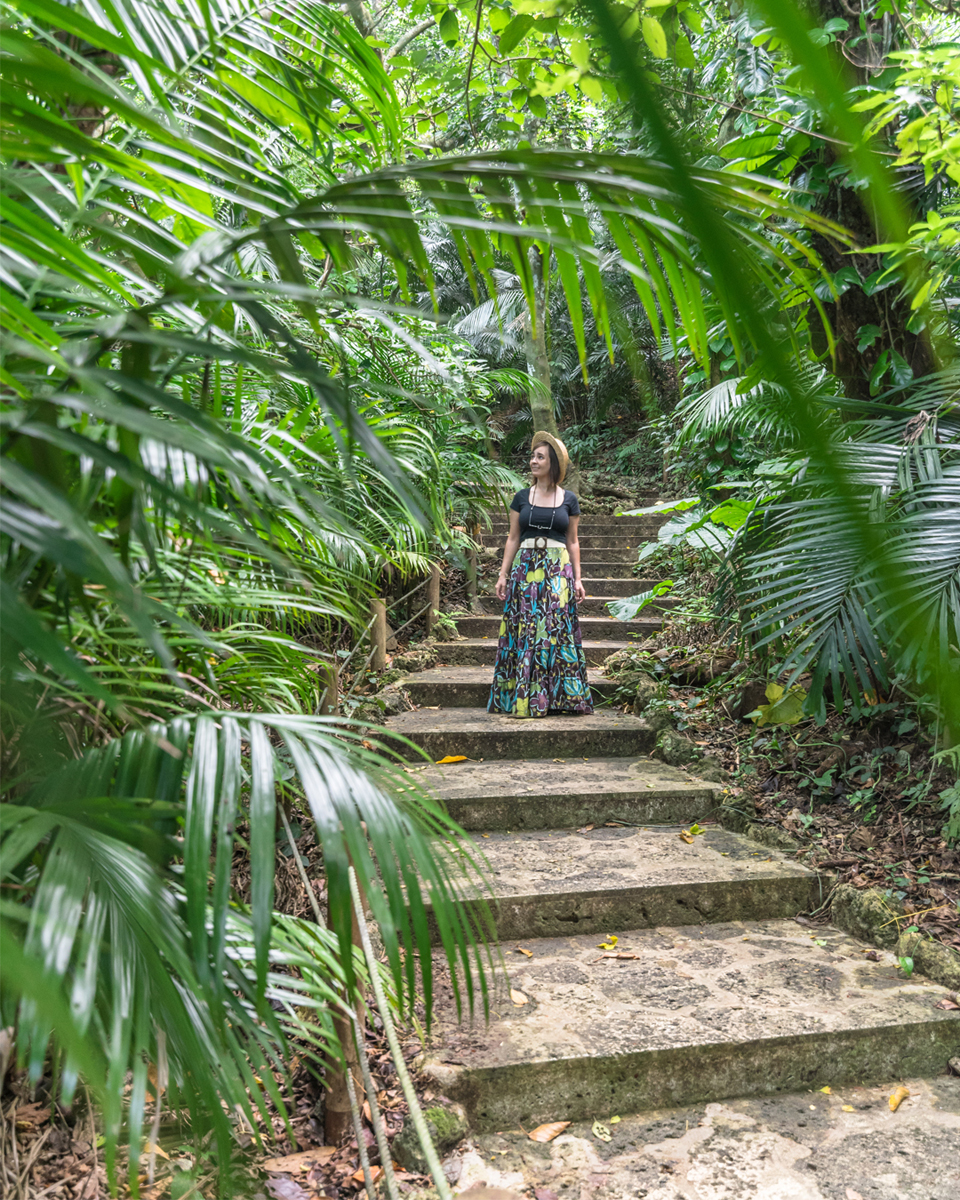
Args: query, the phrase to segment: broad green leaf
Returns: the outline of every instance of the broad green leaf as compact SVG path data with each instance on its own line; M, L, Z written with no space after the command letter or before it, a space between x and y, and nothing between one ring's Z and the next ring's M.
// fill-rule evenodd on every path
M648 48L655 58L664 59L667 55L667 45L666 36L659 20L652 16L644 15L642 19L642 34Z

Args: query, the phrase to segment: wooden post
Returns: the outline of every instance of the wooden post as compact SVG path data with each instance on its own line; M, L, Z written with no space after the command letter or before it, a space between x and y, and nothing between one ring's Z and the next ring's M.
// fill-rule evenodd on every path
M338 711L339 687L339 672L336 660L327 662L321 662L318 674L321 691L319 700L318 715L325 716L336 716Z
M428 638L431 634L434 628L439 611L440 601L440 586L441 576L439 564L435 563L431 565L430 576L427 587L428 608L426 614L426 634Z
M479 611L478 598L478 554L475 541L479 538L480 530L479 524L475 523L469 529L470 536L475 542L467 553L467 588L468 606L471 611L475 612Z
M386 669L387 663L386 653L387 631L387 615L385 602L380 599L376 599L371 602L371 615L374 619L370 632L374 647L374 651L371 664L374 671L382 671Z

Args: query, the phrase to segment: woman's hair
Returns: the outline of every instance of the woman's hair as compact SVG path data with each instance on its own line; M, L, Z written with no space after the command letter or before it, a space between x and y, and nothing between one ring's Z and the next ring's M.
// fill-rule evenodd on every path
M540 442L532 448L534 450L541 447L545 447L548 451L550 466L550 475L552 486L556 488L559 484L561 475L561 470L559 458L553 446L547 442Z

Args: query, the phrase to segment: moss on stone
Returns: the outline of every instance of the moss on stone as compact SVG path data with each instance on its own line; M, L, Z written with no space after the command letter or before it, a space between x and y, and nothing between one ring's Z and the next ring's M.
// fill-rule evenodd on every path
M859 889L844 883L834 890L831 909L833 923L854 937L887 948L894 948L898 940L897 918L903 914L900 906L883 895L879 890L873 888Z

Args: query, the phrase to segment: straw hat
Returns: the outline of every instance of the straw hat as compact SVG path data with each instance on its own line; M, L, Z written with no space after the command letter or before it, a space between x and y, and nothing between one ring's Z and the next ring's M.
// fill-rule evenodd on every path
M531 444L531 449L542 443L547 443L553 448L557 455L560 468L559 483L564 480L569 464L569 454L563 442L558 438L546 431L534 432Z

